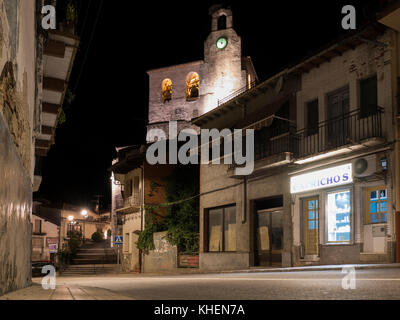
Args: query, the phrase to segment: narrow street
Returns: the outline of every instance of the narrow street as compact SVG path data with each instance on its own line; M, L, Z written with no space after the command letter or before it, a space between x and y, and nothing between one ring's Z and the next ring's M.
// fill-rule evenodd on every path
M340 271L272 272L268 273L201 274L191 275L167 276L117 275L78 277L57 277L57 285L70 286L74 288L81 287L87 289L100 288L105 291L114 293L119 300L123 297L138 300L254 300L333 300L342 299L346 300L361 299L391 300L400 298L400 268L386 269L356 270L356 289L350 289L346 290L342 288L342 280L344 276ZM35 278L35 282L41 284L41 278ZM80 296L75 297L79 301Z

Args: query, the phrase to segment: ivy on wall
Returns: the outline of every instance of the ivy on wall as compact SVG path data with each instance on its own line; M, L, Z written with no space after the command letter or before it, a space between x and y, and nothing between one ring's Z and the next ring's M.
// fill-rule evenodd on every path
M198 252L198 247L199 241L198 237L199 227L199 202L198 198L199 186L199 174L198 167L193 165L177 165L171 174L166 180L166 202L158 205L145 205L145 227L139 236L137 247L147 253L150 250L154 249L153 234L156 232L167 231L167 239L172 245L176 245L179 251L190 253ZM165 207L167 210L166 216L161 218L155 213L155 209ZM157 188L161 185L151 184ZM155 190L151 188L150 194Z

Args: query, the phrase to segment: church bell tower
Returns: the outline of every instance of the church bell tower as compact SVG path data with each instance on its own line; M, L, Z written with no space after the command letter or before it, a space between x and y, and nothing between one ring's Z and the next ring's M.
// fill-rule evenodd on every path
M204 44L204 61L207 66L209 84L213 91L213 99L216 103L230 94L235 91L246 85L246 76L243 77L242 60L241 39L237 34L233 28L233 18L231 8L225 8L220 5L210 7L209 13L212 17L211 28L211 32L206 40Z

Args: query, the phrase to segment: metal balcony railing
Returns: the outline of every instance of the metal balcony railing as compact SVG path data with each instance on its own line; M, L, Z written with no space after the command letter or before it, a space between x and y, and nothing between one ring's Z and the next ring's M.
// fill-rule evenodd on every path
M138 193L133 193L132 196L128 197L124 200L124 207L139 206L140 206L140 194Z
M287 131L287 132L267 138L263 139L257 139L255 142L255 160L259 160L278 154L286 152L292 153L296 158L298 154L299 142L299 138L297 134L293 133L293 131Z
M218 106L219 106L235 98L251 89L255 87L255 86L259 83L255 80L250 83L236 91L227 96L222 99L218 99Z
M297 131L291 126L277 126L268 128L263 133L262 131L256 132L255 139L255 152L254 159L258 160L286 152L290 152L295 159L303 158L336 149L343 146L359 144L367 139L376 138L383 138L382 125L382 117L383 109L378 107L375 112L367 114L361 113L359 109L322 122L313 128L307 128ZM229 166L231 168L237 166L234 164Z
M360 143L362 140L382 137L382 109L377 107L376 112L366 114L362 114L359 109L350 112L334 118L319 123L317 127L304 129L297 132L300 144L299 147L299 157L304 157L332 150L342 146Z

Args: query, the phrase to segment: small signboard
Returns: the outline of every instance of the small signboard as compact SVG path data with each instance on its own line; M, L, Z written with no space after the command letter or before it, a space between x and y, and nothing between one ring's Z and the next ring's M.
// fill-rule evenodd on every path
M58 244L56 243L54 244L49 244L48 246L50 254L51 253L57 253L58 249Z
M121 235L117 235L119 236L114 236L114 244L117 245L123 245L123 236Z

